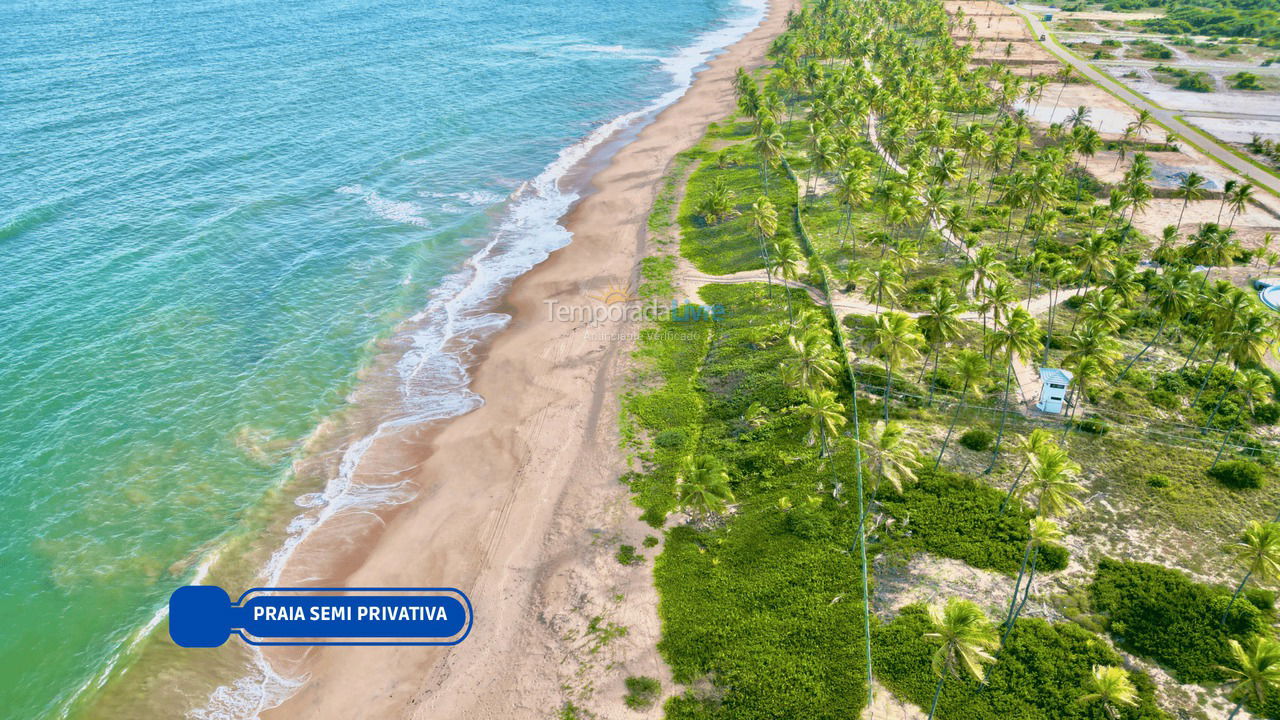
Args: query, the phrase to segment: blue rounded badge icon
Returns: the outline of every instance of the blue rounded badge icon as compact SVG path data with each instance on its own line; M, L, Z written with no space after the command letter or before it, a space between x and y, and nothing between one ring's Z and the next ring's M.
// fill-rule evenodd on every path
M246 592L234 603L220 586L182 586L172 593L169 603L169 627L171 639L180 647L208 648L221 646L234 633L248 643L258 645L455 645L469 634L473 619L471 602L461 591L451 588L257 588Z

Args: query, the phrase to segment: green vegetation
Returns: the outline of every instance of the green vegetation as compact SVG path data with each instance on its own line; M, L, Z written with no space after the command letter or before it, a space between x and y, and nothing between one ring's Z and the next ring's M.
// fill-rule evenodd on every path
M1158 78L1172 84L1178 89L1204 93L1212 92L1214 88L1210 76L1204 71L1191 71L1183 68L1161 64L1154 67L1153 70Z
M643 710L653 705L661 691L661 683L655 678L644 676L630 676L624 681L628 692L624 698L625 705L629 708L637 710Z
M1208 472L1209 476L1228 487L1236 489L1252 489L1261 487L1266 479L1264 469L1257 463L1241 459L1223 462L1211 468Z
M1272 613L1261 588L1275 580L1270 526L1250 527L1233 550L1242 565L1237 592L1199 585L1175 570L1104 562L1091 585L1068 588L1071 625L1025 617L1049 589L1041 577L1067 567L1067 533L1133 544L1129 530L1193 529L1205 535L1204 547L1167 547L1176 562L1222 563L1221 545L1280 495L1270 484L1237 489L1241 466L1269 473L1277 454L1263 427L1280 420L1276 377L1261 363L1276 327L1251 295L1214 276L1216 269L1255 259L1234 240L1233 223L1250 202L1248 185L1211 192L1204 178L1188 177L1176 193L1182 205L1219 202L1217 221L1146 236L1134 224L1155 199L1151 153L1170 149L1150 114L1142 113L1112 145L1117 181L1103 183L1089 168L1105 148L1086 107L1058 107L1071 72L1025 77L999 65L970 65L972 48L951 39L978 23L931 0L833 0L805 6L770 50L770 67L736 77L737 111L676 162L686 186L666 180L654 209L655 255L641 265L645 298L674 292L675 252L709 275L752 274L701 286L700 301L725 309L717 318L672 314L641 328L620 426L635 469L623 478L653 528L669 528L653 566L663 633L658 647L682 689L665 704L667 718L849 718L861 714L871 674L936 718L1163 718L1146 675L1126 672L1100 632L1188 677L1217 680L1239 667L1238 685L1253 689L1265 656L1253 640ZM873 624L872 560L925 553L950 558L1015 580L996 617L957 598ZM1018 387L1035 365L1070 370L1067 418L1023 412ZM1053 111L1051 126L1034 126L1016 103ZM1175 647L1173 627L1197 636Z
M615 556L618 562L623 565L636 565L644 562L644 557L636 552L636 548L632 545L623 544L619 548Z
M1265 89L1261 83L1258 75L1248 72L1242 71L1237 73L1227 76L1227 80L1233 89L1261 91Z
M1109 630L1118 643L1136 654L1156 661L1171 671L1180 682L1220 681L1225 677L1220 667L1230 663L1229 639L1243 640L1264 630L1267 623L1261 611L1248 602L1233 603L1224 623L1220 622L1232 597L1226 588L1197 584L1181 572L1154 565L1105 559L1100 562L1090 590L1094 609L1106 616Z
M1021 621L987 672L985 686L964 676L948 682L938 701L938 717L971 720L1007 720L1014 717L1029 720L1083 720L1103 717L1096 705L1080 699L1098 692L1093 678L1093 667L1123 665L1121 658L1096 636L1070 623L1050 624L1038 619L1028 619ZM936 688L936 677L931 671L931 659L939 644L927 637L933 625L924 606L907 606L893 621L877 629L874 640L876 666L880 679L899 697L928 708ZM1165 720L1169 717L1155 706L1153 683L1142 673L1128 674L1136 695L1134 707L1119 706L1116 718L1130 719Z
M1000 512L1004 494L973 479L955 473L926 471L922 473L919 482L897 497L883 499L883 510L892 516L910 523L900 529L890 527L884 539L894 549L907 552L925 551L964 561L974 567L994 570L1011 575L1017 572L1029 536L1028 521L1034 514L1020 508L1007 512ZM1059 546L1039 548L1033 555L1042 571L1056 571L1067 567L1067 551Z

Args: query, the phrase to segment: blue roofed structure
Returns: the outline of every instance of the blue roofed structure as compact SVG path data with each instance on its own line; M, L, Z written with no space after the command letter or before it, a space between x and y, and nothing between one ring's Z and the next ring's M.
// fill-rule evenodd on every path
M1041 384L1040 400L1035 407L1044 412L1061 413L1068 389L1073 377L1071 372L1063 369L1051 368L1039 368Z

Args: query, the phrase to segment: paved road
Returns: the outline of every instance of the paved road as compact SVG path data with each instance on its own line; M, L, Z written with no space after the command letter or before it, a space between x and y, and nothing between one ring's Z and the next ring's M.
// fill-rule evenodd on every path
M1043 36L1047 39L1041 43L1048 51L1096 84L1108 90L1136 108L1148 110L1161 123L1197 146L1214 159L1252 181L1255 185L1270 190L1273 194L1280 195L1280 179L1232 153L1215 139L1198 131L1192 126L1179 120L1172 111L1160 107L1116 81L1096 70L1059 43L1048 31L1040 18L1023 8L1015 5L1010 8L1029 20L1035 36Z

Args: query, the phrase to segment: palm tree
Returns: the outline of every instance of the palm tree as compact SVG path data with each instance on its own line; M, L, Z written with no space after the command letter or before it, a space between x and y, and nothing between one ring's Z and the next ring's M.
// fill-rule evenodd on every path
M1088 381L1095 376L1105 376L1110 374L1120 356L1119 345L1105 329L1094 323L1084 323L1068 340L1070 349L1064 359L1064 364L1072 368L1076 385L1074 396L1078 399L1072 402L1070 415L1064 435L1070 431L1078 406L1083 403L1079 398L1087 398Z
M948 286L941 286L930 296L925 314L918 318L918 324L928 347L920 378L922 380L932 357L934 364L934 373L930 383L930 401L931 403L942 348L960 337L963 330L963 324L960 319L963 308L954 291Z
M734 496L730 488L728 475L724 464L717 457L710 455L694 456L686 457L677 480L677 496L680 507L687 512L697 523L705 525L712 516L724 512L728 505L734 501Z
M1021 607L1018 601L1024 575L1034 552L1043 547L1059 544L1065 535L1055 522L1044 518L1036 517L1029 522L1029 537L1025 547L1024 554L1015 585L1005 623L1007 627L999 640L1002 647L1016 623ZM1026 591L1028 596L1032 578L1028 577ZM1032 566L1034 573L1034 562Z
M781 157L785 143L785 138L782 133L771 120L762 125L753 143L753 147L760 158L760 166L763 186L766 194L768 194L768 169Z
M864 284L864 294L869 302L874 302L877 314L882 304L896 305L898 296L904 289L901 276L891 261L882 261L877 265L867 269L863 272Z
M988 372L989 367L985 357L981 353L969 350L961 350L952 362L951 367L952 373L961 381L961 390L944 441L941 446L933 469L937 470L953 432L965 400L970 393L979 394Z
M1136 707L1138 703L1138 694L1126 670L1120 667L1093 665L1090 686L1091 692L1080 697L1078 702L1086 704L1099 703L1110 720L1119 720L1120 716L1116 706Z
M897 422L876 421L865 441L859 441L865 452L865 461L875 480L872 492L873 499L883 482L888 482L898 494L902 494L904 483L915 480L915 472L921 465L918 459L918 447L907 439L903 427Z
M888 422L893 370L904 362L918 357L924 340L920 333L915 319L901 312L889 311L876 316L874 325L871 332L871 354L880 359L885 364L886 382L884 401L884 420Z
M1052 444L1052 434L1041 428L1036 428L1031 431L1023 441L1018 445L1025 458L1024 463L1018 474L1008 490L1000 508L1000 513L1003 514L1010 500L1017 490L1022 478L1030 464L1032 459L1041 447Z
M1235 188L1239 186L1239 181L1233 179L1228 180L1224 183L1222 199L1221 198L1219 211L1217 215L1216 223L1220 224L1221 220L1221 215Z
M1220 621L1224 625L1230 610L1250 579L1255 577L1260 582L1270 581L1280 578L1280 523L1261 523L1252 520L1242 536L1240 541L1232 545L1230 549L1236 557L1237 563L1246 569L1245 575L1233 594Z
M834 383L839 364L833 353L831 345L826 335L821 332L810 332L799 335L793 333L788 336L788 344L791 351L790 357L783 360L780 365L784 383L794 387L824 387Z
M1233 720L1246 700L1253 700L1259 707L1265 703L1268 692L1280 686L1280 643L1273 639L1263 636L1256 636L1247 652L1236 639L1229 639L1229 645L1236 667L1219 666L1235 685L1228 697L1238 700L1227 720Z
M1134 133L1142 136L1143 143L1147 141L1145 135L1147 129L1149 129L1154 122L1156 120L1150 111L1144 109L1139 111L1137 118L1128 126L1133 129Z
M1056 112L1056 109L1067 84L1074 78L1074 73L1070 68L1064 67L1054 74L1054 79L1061 83L1061 87L1055 99L1055 102L1048 120L1049 125L1053 123L1053 117Z
M1036 321L1025 308L1017 307L1009 314L1001 328L988 338L990 350L992 355L1002 350L1005 352L1006 377L1001 412L1001 420L988 471L993 468L998 458L1008 413L1008 398L1014 374L1014 362L1015 356L1024 363L1029 361L1040 348L1039 332Z
M1155 333L1140 352L1136 353L1120 374L1116 381L1122 380L1130 369L1137 361L1161 336L1169 320L1182 317L1188 312L1193 296L1193 291L1189 281L1189 272L1183 268L1177 268L1157 277L1155 284L1150 296L1150 305L1160 317L1160 322Z
M766 267L767 278L771 293L772 275L769 271L770 261L767 249L767 242L775 236L778 225L778 219L776 210L768 197L761 195L752 206L747 215L752 227L757 234L761 258Z
M790 285L798 282L804 259L804 255L794 241L787 239L773 245L773 258L774 264L784 281L784 295L786 299L789 321L793 319Z
M1252 200L1253 186L1250 182L1237 185L1228 195L1227 203L1232 209L1232 214L1228 226L1228 230L1232 227L1237 215L1244 211Z
M1184 176L1175 192L1175 196L1184 199L1184 203L1181 209L1176 226L1176 230L1180 231L1181 223L1187 206L1191 200L1201 200L1204 196L1207 179L1197 172L1193 171Z
M807 417L809 421L809 427L805 443L811 446L818 442L820 448L819 457L827 457L829 448L828 438L837 434L840 428L847 423L843 405L837 401L834 391L809 388L805 390L805 402L796 408L797 412Z
M928 719L933 719L945 680L949 677L964 674L979 682L985 682L985 666L996 661L989 651L995 649L999 644L995 628L978 607L970 601L951 598L944 608L929 606L929 613L933 626L933 631L923 634L925 639L942 641L932 657L932 671L938 679Z
M1081 470L1080 465L1071 460L1065 451L1055 445L1049 445L1038 449L1031 459L1028 481L1016 493L1020 498L1035 495L1035 511L1038 516L1048 518L1060 516L1074 509L1083 508L1083 503L1075 496L1085 488L1074 480Z

